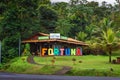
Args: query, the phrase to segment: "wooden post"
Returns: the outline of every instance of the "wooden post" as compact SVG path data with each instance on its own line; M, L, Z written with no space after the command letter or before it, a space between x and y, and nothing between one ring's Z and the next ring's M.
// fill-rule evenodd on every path
M42 54L41 49L41 44L40 42L40 46L39 50L40 48L39 52L39 56L41 56L41 52Z

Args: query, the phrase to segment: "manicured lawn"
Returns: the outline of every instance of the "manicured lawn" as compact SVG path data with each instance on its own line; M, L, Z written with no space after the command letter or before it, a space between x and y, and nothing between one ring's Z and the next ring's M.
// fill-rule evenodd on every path
M112 64L108 63L108 56L94 56L91 55L87 56L56 56L55 63L55 65L66 66L70 66L74 68L66 74L68 75L73 75L88 76L120 76L120 64ZM38 63L40 64L51 65L51 59L52 61L53 57L35 57L34 60ZM74 65L72 59L75 58L76 60ZM117 58L115 57L115 56L111 58L113 59ZM82 63L79 63L79 61L82 61Z
M96 56L90 55L88 56L56 56L53 58L54 57L41 57L35 56L34 58L35 62L39 63L40 64L44 64L42 65L37 65L28 63L26 60L27 57L16 58L12 60L9 64L4 65L4 67L5 71L10 72L19 73L36 74L53 74L57 71L63 68L61 67L64 66L68 66L72 67L72 71L71 69L68 73L64 74L67 75L84 76L115 76L120 77L120 64L112 64L108 62L108 56ZM53 67L51 60L55 59L55 63ZM72 58L76 59L75 64L73 64ZM112 59L116 59L116 56L113 56ZM25 59L23 62L23 58Z
M54 69L53 66L41 65L36 65L28 63L26 60L27 57L24 57L25 58L24 62L22 59L24 58L22 57L20 58L16 58L12 60L12 61L6 70L8 72L20 73L33 74L52 74L56 71L61 69L63 67L58 66L60 67L56 66L58 67L54 66Z

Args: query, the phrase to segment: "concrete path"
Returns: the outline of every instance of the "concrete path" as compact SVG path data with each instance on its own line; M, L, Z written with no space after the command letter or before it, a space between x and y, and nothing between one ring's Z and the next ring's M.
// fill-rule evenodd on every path
M28 56L27 58L27 62L31 64L39 65L43 65L41 64L39 64L34 61L34 56Z
M63 75L72 69L71 67L67 66L63 66L61 70L55 72L54 75Z
M62 69L58 71L55 72L54 75L63 75L72 69L71 67L67 66L62 66ZM45 65L43 64L39 64L34 61L34 56L28 56L27 61L28 63L38 65ZM59 65L54 65L57 66L61 66Z
M120 78L112 77L90 77L76 76L65 76L51 75L34 75L22 74L8 73L4 73L0 72L0 80L120 80Z

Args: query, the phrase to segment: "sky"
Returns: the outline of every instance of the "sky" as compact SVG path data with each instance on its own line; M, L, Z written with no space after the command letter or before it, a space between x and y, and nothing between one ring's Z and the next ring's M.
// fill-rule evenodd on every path
M101 3L102 1L106 1L108 3L113 4L117 1L113 0L86 0L89 1L95 1ZM51 0L51 2L62 2L60 1L65 2L69 2L71 0Z

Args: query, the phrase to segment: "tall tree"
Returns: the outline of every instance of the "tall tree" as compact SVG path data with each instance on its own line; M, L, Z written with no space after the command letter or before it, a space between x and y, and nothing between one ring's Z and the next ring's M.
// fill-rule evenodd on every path
M86 0L70 0L70 2L69 2L72 6L75 5L79 4L84 5L82 4L87 4L89 2Z
M39 12L40 16L39 14L40 22L40 23L43 28L45 32L49 33L50 32L54 32L56 25L57 19L58 17L56 11L48 6L44 5L41 5L39 8Z
M2 53L3 62L7 62L10 59L16 57L14 56L18 56L18 41L21 36L23 38L26 33L27 35L33 32L34 31L35 28L34 29L32 27L35 26L37 29L38 25L37 28L36 25L35 20L36 22L36 16L37 18L35 10L37 7L37 1L39 0L28 0L30 1L26 0L16 1L17 0L8 1L10 0L5 0L0 2L4 3L6 9L3 13L3 19L1 21L0 26L1 30L0 32L3 34L0 34L2 41L3 48L2 49L3 55ZM33 29L33 30L31 30L32 28Z
M74 24L74 25L71 30L70 33L71 37L74 37L77 33L81 31L85 31L87 25L88 25L93 21L89 19L92 19L92 16L91 16L93 13L93 9L90 7L79 5L77 5L73 7L72 6L69 12L69 18L71 23Z
M116 35L113 28L114 28L114 24L111 24L114 22L108 19L109 18L104 18L102 21L101 26L102 24L101 28L102 34L102 38L104 41L105 46L106 45L107 50L109 54L109 62L111 62L111 58L112 52L113 44L115 41Z
M66 18L68 14L68 9L66 8L69 8L69 4L65 2L59 2L55 3L52 5L53 7L57 12L59 18L66 19Z
M51 4L50 0L39 0L38 4L39 2L39 7L41 4L50 5Z
M105 18L102 20L101 20L100 24L101 24L100 28L105 31L108 32L106 31L110 28L114 28L114 24L113 21L109 20L111 19Z
M57 22L57 26L56 24L57 28L56 26L56 32L62 33L61 34L61 35L68 36L69 36L69 32L73 25L74 24L71 24L69 20L65 19L59 19Z
M104 38L108 52L109 52L109 61L111 64L111 58L112 52L113 44L115 40L115 32L111 29L113 28L109 28L109 29L106 30L108 31L104 31L103 29L102 37Z
M119 8L119 12L120 10L120 0L116 0L117 4L118 2Z

